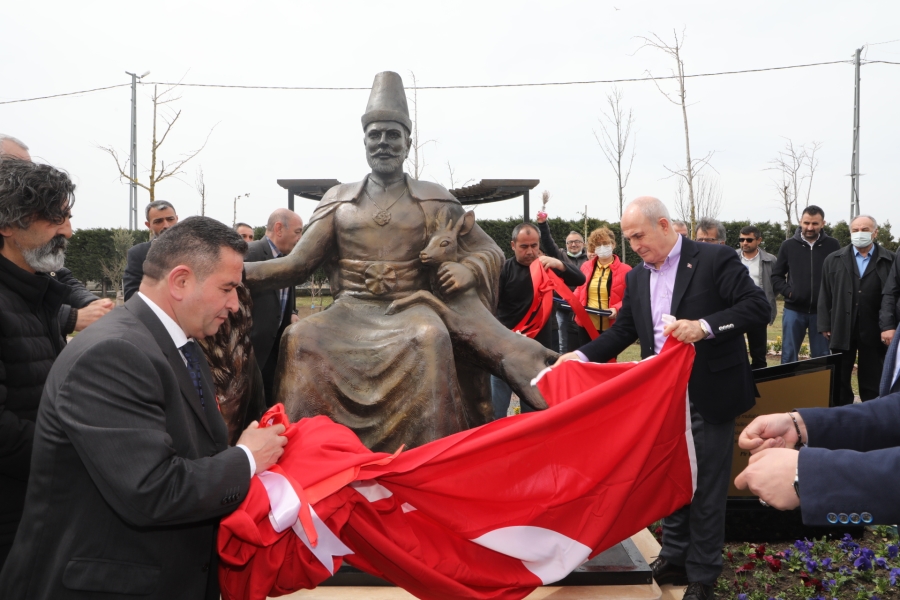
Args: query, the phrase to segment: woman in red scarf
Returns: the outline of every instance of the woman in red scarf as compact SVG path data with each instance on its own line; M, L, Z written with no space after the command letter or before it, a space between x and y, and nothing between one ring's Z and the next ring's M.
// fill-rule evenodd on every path
M608 317L590 314L591 319L598 332L602 333L611 327L621 306L625 291L625 276L631 270L630 266L624 263L613 253L616 243L615 236L609 228L601 227L591 232L587 241L587 252L591 258L582 264L581 269L587 280L585 284L577 288L574 293L577 299L587 308L609 310L613 313ZM579 327L580 345L584 345L591 340L585 328Z

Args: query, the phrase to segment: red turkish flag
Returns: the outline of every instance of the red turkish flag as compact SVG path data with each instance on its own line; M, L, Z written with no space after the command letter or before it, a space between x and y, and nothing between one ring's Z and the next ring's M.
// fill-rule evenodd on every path
M242 507L223 520L219 535L221 595L227 600L281 595L319 584L344 561L387 580L421 598L519 599L540 585L559 580L578 565L691 501L696 478L686 392L694 355L693 347L671 340L659 356L637 363L601 364L568 362L543 374L536 383L551 407L547 410L506 418L394 455L369 452L351 431L323 417L302 420L288 427L289 442L276 472L254 478Z

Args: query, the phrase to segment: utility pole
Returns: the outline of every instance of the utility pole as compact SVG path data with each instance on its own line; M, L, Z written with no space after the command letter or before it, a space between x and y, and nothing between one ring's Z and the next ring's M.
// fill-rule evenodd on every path
M250 193L244 193L246 194L236 196L234 199L233 223L232 227L235 227L237 222L237 207L238 199L242 198L248 198L250 195Z
M135 73L125 72L132 77L131 90L132 90L131 103L131 132L129 186L129 230L134 231L138 229L137 188L137 167L136 163L137 157L136 126L136 88L137 80L141 79L149 74L149 70L138 77Z
M851 163L851 206L850 221L860 214L859 191L859 155L860 149L859 145L860 127L860 58L862 47L855 51L854 59L855 69L854 121L853 128L853 149Z

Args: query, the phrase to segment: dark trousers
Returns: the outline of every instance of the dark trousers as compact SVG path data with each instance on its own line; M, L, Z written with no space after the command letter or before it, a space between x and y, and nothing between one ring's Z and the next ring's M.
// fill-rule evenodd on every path
M752 369L758 369L767 367L766 357L768 344L767 335L767 324L751 326L746 333Z
M491 377L492 405L495 419L499 419L507 416L511 401L512 389L504 380L492 375ZM520 414L536 411L528 403L520 400Z
M270 409L275 403L273 388L279 352L280 340L281 336L278 335L265 364L261 368L261 372L266 405Z
M854 399L851 383L851 377L854 364L858 365L857 377L860 397L863 401L879 397L879 388L887 347L881 342L880 337L870 336L874 339L862 339L857 330L851 337L849 349L834 349L834 353L841 352L841 383L839 397L839 405L852 404Z
M684 565L690 582L714 585L722 570L726 503L731 471L734 440L734 420L719 424L708 423L691 406L691 426L697 462L697 480L696 491L692 502L663 520L663 540L660 556L677 565Z

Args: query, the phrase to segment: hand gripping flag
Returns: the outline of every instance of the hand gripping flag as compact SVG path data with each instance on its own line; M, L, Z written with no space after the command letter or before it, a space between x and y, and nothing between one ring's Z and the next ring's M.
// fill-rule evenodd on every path
M519 323L512 330L534 339L545 325L552 311L553 301L554 290L567 302L574 313L576 323L585 329L592 340L598 337L599 333L581 303L558 276L549 268L544 268L539 260L531 262L530 271L533 287L533 302Z
M693 347L671 340L660 355L638 363L602 364L567 362L541 374L535 382L551 407L545 411L505 418L395 455L368 451L350 430L321 416L288 424L281 406L274 407L263 419L263 423L286 422L289 441L277 467L252 479L249 494L238 510L222 520L218 540L222 595L225 600L261 599L319 585L345 561L362 570L392 582L422 599L521 599L538 586L559 580L585 561L691 501L696 477L686 391L694 355Z

